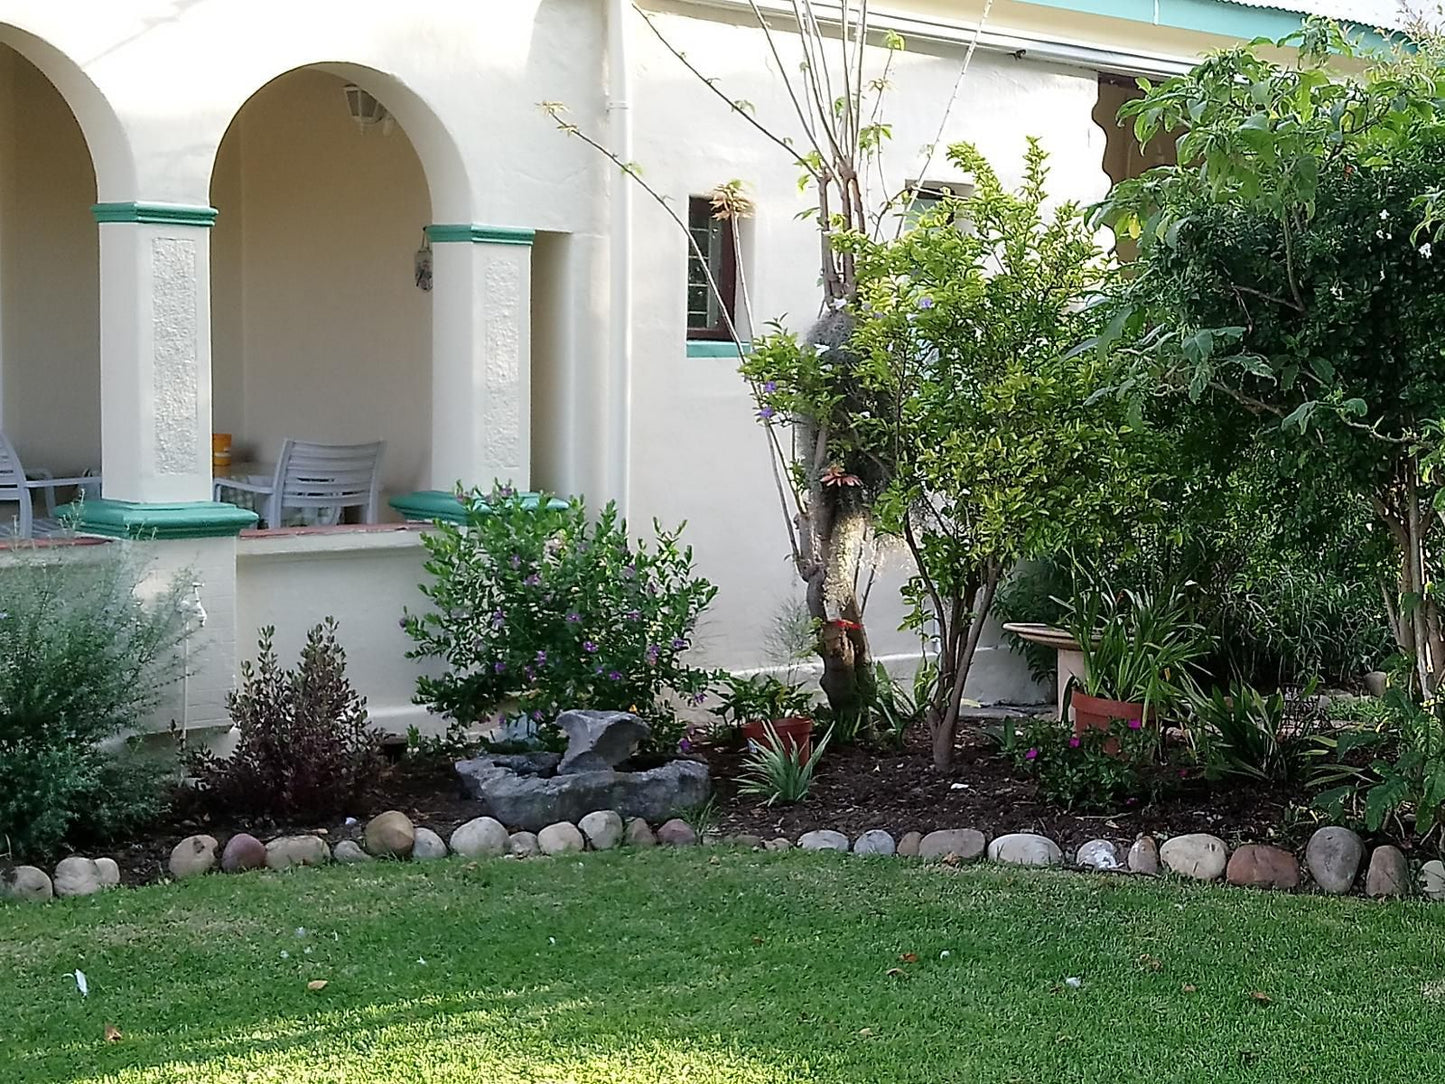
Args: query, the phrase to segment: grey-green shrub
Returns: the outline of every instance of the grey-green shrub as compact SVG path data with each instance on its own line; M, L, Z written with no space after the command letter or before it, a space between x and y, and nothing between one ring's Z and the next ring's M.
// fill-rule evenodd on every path
M161 809L159 769L148 770L143 763L120 760L100 743L140 726L161 701L163 688L182 678L185 619L178 605L189 581L183 576L143 596L136 590L146 571L128 546L119 543L92 549L21 547L0 570L0 851L18 859L46 857L68 842L132 829Z

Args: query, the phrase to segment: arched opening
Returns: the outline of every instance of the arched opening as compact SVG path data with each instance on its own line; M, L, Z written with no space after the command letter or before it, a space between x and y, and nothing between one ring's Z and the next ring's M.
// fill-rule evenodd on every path
M43 71L10 45L0 44L0 431L32 481L47 473L62 478L97 471L100 465L100 304L98 231L90 209L97 197L96 173L84 133L66 99ZM73 486L50 493L40 488L31 492L36 517L44 517L50 504L73 497ZM18 519L15 501L0 494L0 536L11 532ZM0 443L0 459L10 457Z
M416 490L426 482L430 453L432 360L431 295L418 284L417 264L426 226L432 221L432 189L423 163L402 122L389 113L384 89L372 100L347 91L348 78L313 66L283 74L257 91L236 114L219 148L212 176L211 201L218 211L211 247L213 429L233 436L233 473L265 477L287 438L330 444L387 443L380 471L383 495Z

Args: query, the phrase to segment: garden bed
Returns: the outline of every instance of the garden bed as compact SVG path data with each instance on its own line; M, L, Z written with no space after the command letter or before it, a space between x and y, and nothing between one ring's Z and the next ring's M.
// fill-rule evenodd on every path
M744 752L711 748L705 752L715 778L717 826L722 832L795 837L809 830L831 828L853 835L879 827L900 838L905 832L972 827L989 836L1015 831L1034 831L1056 840L1066 852L1091 839L1106 838L1126 846L1143 832L1162 838L1204 830L1230 843L1267 841L1289 846L1302 843L1317 825L1308 815L1305 796L1288 788L1242 785L1187 789L1165 801L1101 812L1066 813L1041 798L1035 781L1017 777L1011 764L977 731L965 733L952 771L942 776L933 769L927 733L915 730L908 735L903 750L885 753L860 747L830 747L820 762L808 799L794 806L767 806L759 799L738 793Z

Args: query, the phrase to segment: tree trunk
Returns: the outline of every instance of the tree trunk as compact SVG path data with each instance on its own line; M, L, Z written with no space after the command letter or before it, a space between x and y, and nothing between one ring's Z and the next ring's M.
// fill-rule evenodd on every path
M934 770L945 772L951 769L964 690L977 649L983 626L992 606L1000 577L999 569L990 565L985 571L982 584L970 589L963 605L953 606L953 628L941 631L940 640L945 656L940 658L939 682L931 699L929 713ZM960 626L965 620L967 624L966 630Z

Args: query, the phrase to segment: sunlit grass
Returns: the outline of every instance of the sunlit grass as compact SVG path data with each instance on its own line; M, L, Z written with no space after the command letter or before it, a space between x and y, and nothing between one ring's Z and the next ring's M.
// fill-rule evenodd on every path
M0 905L0 1082L283 1084L437 1081L692 1084L774 1082L1439 1080L1437 1045L1445 1020L1445 907L1287 896L1065 874L949 869L839 855L659 851L534 861L355 867L224 877L39 906ZM91 995L82 999L69 973L85 971ZM123 1036L106 1043L107 1023Z

